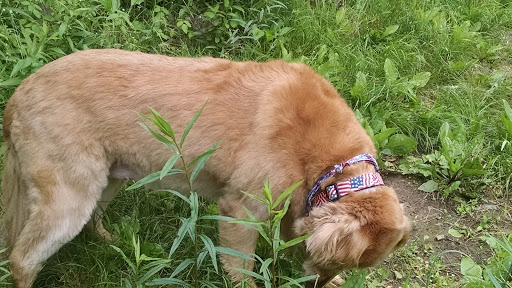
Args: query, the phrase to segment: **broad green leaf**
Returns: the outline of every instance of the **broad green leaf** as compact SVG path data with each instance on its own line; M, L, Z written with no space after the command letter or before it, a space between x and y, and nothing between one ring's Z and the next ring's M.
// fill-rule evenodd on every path
M160 180L166 176L169 171L173 168L176 162L181 156L182 155L176 154L172 156L171 156L166 163L162 169L160 175Z
M421 185L418 189L419 190L426 192L431 193L435 191L437 191L438 187L438 183L437 182L433 180L429 180Z
M395 155L402 156L410 153L416 150L417 144L417 142L411 137L407 136L403 134L396 134L391 136L390 135L388 142L385 146L385 148L388 148L391 152L391 153Z
M396 132L396 128L384 128L380 133L376 134L373 138L376 143L378 143L379 147L382 147L385 143L386 139L387 141L389 137Z
M344 288L365 288L364 283L367 274L366 270L360 270L362 271L357 271L352 274L345 282L341 287Z
M361 96L363 94L364 90L367 86L366 74L364 73L359 71L356 75L356 80L354 85L351 89L350 91L351 95L357 97L357 96Z
M387 58L385 59L384 68L386 81L388 84L392 83L398 79L398 71L395 65L391 59Z
M111 12L115 12L119 10L120 6L120 0L111 0L112 5L111 10Z
M503 123L510 137L512 137L512 109L510 105L506 100L502 100L503 102L505 114L501 116L502 123Z
M33 64L33 59L31 58L26 58L17 62L14 66L11 72L10 77L11 78L13 78L19 71L28 67Z
M206 249L211 257L212 263L216 272L218 273L218 268L216 254L215 246L210 238L204 235L199 235L204 244Z
M454 191L458 189L461 183L461 181L454 181L449 187L443 191L443 195L446 197L449 195Z
M391 25L387 27L386 28L381 37L384 38L394 33L398 30L399 26L400 25Z
M430 78L431 74L430 72L422 72L413 76L409 83L416 87L420 88L425 86L428 82Z
M461 238L463 236L458 230L451 228L448 231L449 234L455 238Z
M465 276L474 277L480 279L482 276L482 268L474 262L471 258L467 257L463 257L461 260L461 265L460 270L462 275Z
M64 34L67 28L67 22L62 22L59 27L58 31L58 35L61 39Z
M140 4L144 2L144 0L131 0L130 5L130 7L132 7L136 5Z
M509 135L509 138L512 134L512 120L507 119L504 114L503 116L502 114L501 118L503 125L504 123L505 128Z
M444 122L441 126L439 132L439 138L442 145L444 146L447 139L449 139L450 127L448 123L449 122Z
M254 28L251 31L252 36L253 34L254 39L258 40L260 38L264 36L265 36L265 32L262 30L256 27L252 27Z
M22 79L16 78L11 78L4 81L0 81L0 87L5 86L5 87L10 86L15 86L19 85L22 81Z
M183 147L183 144L192 127L195 123L201 114L203 110L207 104L207 102L204 104L203 104L199 111L196 112L196 113L185 129L180 141L179 145L180 149Z
M478 158L473 158L470 160L465 162L463 166L462 167L462 173L464 176L468 176L485 175L487 172L481 163L480 159Z
M271 209L275 209L283 200L291 195L303 182L304 181L299 181L283 191L281 194L273 204Z
M510 105L507 101L503 99L503 103L504 107L505 115L509 120L512 120L512 109Z
M337 24L340 24L345 17L346 11L346 9L338 9L337 13L336 14L335 20Z

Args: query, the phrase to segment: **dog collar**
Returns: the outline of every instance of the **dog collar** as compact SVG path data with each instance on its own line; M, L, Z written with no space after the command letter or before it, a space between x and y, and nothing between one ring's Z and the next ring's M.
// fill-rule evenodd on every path
M349 166L361 162L366 162L372 164L377 171L379 168L377 162L373 156L369 154L360 154L342 163L334 165L333 169L329 171L317 180L315 184L307 196L306 207L308 215L309 215L313 207L317 207L327 202L333 202L352 192L358 191L377 186L384 185L382 178L378 172L369 173L354 177L344 181L337 182L326 187L324 191L318 192L322 183L329 178L333 177L336 174L340 174L346 166Z

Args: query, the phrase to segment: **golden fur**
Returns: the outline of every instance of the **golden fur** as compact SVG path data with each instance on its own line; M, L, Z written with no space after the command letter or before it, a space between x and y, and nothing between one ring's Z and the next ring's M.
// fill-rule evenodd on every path
M306 65L272 61L264 63L240 62L209 58L176 58L116 50L88 50L66 56L46 65L23 81L7 104L4 115L4 137L7 148L2 185L5 223L13 275L18 288L30 287L44 261L79 233L86 223L102 235L108 236L101 223L101 214L126 179L137 179L161 169L171 155L170 150L140 127L138 113L147 114L152 106L175 127L175 131L182 131L198 109L208 100L206 107L188 136L184 149L186 159L192 159L221 139L221 143L197 179L199 194L217 201L220 214L235 217L246 217L244 206L261 220L268 218L267 209L240 192L259 194L265 180L269 179L275 196L294 183L305 180L293 195L289 211L282 222L282 233L284 240L311 233L304 245L309 256L304 265L306 274L318 274L318 279L309 287L329 287L340 284L339 272L343 269L373 265L407 241L410 228L392 188L382 186L351 194L338 201L314 208L310 216L306 216L305 201L308 191L324 170L363 152L375 155L374 145L345 102L330 84ZM219 226L221 245L249 254L254 252L259 233L245 226L221 222ZM345 169L343 173L327 181L325 185L365 173L373 172L375 167L366 163L358 163ZM252 268L252 263L243 263L241 259L224 255L221 263L234 282L239 281L242 275L233 268L241 267ZM179 187L179 179L169 177L158 184L164 187Z

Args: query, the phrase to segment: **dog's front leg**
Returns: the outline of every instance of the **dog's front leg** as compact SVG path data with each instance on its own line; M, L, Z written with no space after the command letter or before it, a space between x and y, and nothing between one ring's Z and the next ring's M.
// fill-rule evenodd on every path
M221 246L239 251L249 256L255 252L255 250L259 234L257 230L242 224L230 223L223 221L219 221L219 230ZM253 261L243 259L238 257L222 254L221 256L221 260L224 270L226 271L233 282L238 283L245 282L246 286L255 288L257 287L252 278L235 269L240 268L252 271L254 265ZM247 218L247 215L243 208L245 203L236 200L221 198L218 203L219 214L223 216L228 216L234 218ZM249 209L251 207L244 206Z

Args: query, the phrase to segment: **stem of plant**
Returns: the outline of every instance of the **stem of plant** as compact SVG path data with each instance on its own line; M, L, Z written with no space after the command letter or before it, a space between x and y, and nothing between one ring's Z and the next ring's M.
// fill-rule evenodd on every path
M183 170L187 179L188 187L189 185L189 190L192 194L193 191L193 187L189 171L182 153L182 151L179 146L177 142L173 140L175 146L180 156L181 161L183 165ZM194 245L194 253L195 259L198 259L198 248L197 244L198 240L197 233L197 229L196 225L193 225L194 233L194 238L196 239L193 239ZM198 278L199 272L199 268L196 260L196 262L194 266L194 272L193 270L194 275L193 277L194 287L199 287ZM197 213L197 209L192 209L192 211L196 211L193 213ZM197 219L196 215L191 215L191 217L195 217Z

